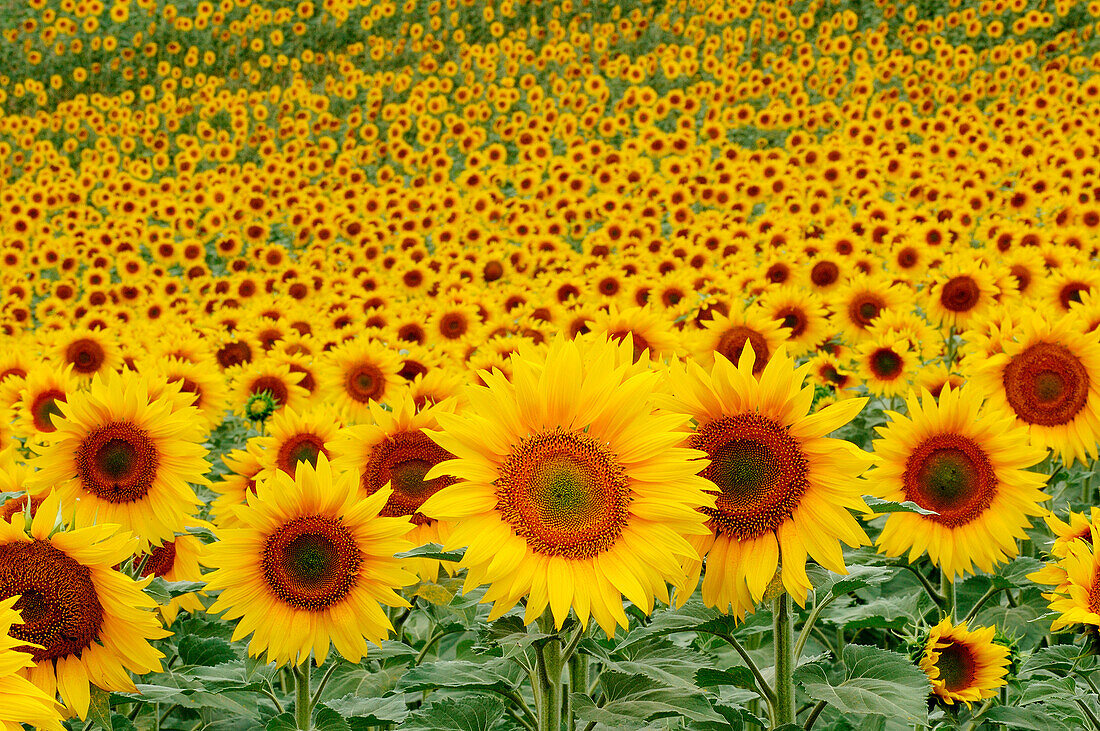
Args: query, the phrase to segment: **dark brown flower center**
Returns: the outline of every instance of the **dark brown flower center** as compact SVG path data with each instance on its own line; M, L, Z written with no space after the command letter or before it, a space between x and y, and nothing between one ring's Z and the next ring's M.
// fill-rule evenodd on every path
M1003 371L1003 383L1007 400L1019 419L1031 424L1054 426L1070 423L1087 403L1090 382L1088 372L1083 363L1068 349L1060 344L1041 342L1032 345L1013 357Z
M273 593L290 606L309 611L320 611L339 602L353 589L357 582L361 559L360 549L354 538L338 518L326 516L304 516L292 520L277 529L266 539L261 563L265 578Z
M924 518L953 528L964 525L981 516L989 507L996 494L998 479L986 454L980 445L965 437L953 434L940 434L928 438L913 450L907 460L903 480L905 499L938 513Z
M77 448L76 459L77 472L83 488L103 500L114 503L127 503L143 499L156 479L159 457L158 451L145 430L127 422L115 422L97 428L88 433Z

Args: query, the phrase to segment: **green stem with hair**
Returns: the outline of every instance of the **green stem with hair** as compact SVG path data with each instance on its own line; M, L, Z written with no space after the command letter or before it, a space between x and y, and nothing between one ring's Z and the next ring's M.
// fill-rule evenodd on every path
M794 664L793 619L789 595L785 591L772 601L773 621L773 635L775 666L775 680L774 684L775 702L773 726L778 727L795 722L796 715L795 694L793 679Z
M295 715L296 728L300 731L311 731L312 727L311 721L312 715L312 700L310 688L311 660L307 660L299 666L293 668L296 694Z
M955 583L951 574L950 574L941 567L940 576L941 589L940 592L943 598L943 610L953 624L956 620L956 596Z
M562 671L563 665L561 641L557 635L552 611L548 607L538 619L538 625L541 632L552 636L538 646L536 658L538 687L535 692L538 703L538 731L561 731L563 696Z

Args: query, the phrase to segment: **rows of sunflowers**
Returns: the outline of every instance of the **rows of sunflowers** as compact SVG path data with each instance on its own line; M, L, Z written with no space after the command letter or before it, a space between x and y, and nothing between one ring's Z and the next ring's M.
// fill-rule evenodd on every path
M1100 309L1100 1L1043 0L23 0L0 4L0 720L3 730L280 731L602 731L607 729L1100 730Z

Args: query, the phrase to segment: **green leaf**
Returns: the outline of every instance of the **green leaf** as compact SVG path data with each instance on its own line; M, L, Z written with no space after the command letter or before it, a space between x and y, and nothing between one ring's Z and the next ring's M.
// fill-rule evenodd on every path
M386 723L401 723L409 715L404 694L398 694L382 697L365 697L349 695L342 698L328 701L323 704L347 719L360 719L367 724L378 725Z
M1073 699L1077 693L1076 680L1072 677L1061 677L1042 680L1032 680L1025 685L1018 701L1018 706L1027 706L1035 703L1052 701L1058 699Z
M351 727L348 722L338 713L332 709L327 707L322 707L317 712L313 724L314 729L318 731L351 731Z
M1058 676L1065 676L1076 669L1086 666L1090 668L1096 664L1096 656L1086 650L1075 645L1056 645L1038 650L1029 656L1022 662L1019 673L1020 678L1030 677L1042 670Z
M429 705L412 714L402 727L403 731L489 731L504 715L504 703L498 697L484 693L469 693L464 695L434 698Z
M191 581L166 582L162 577L155 577L144 590L146 594L152 598L160 605L167 605L174 598L200 590L205 587L205 582Z
M421 598L435 605L445 606L451 602L455 596L455 592L444 586L431 582L424 582L417 585L412 592L412 596Z
M863 496L864 501L873 512L878 514L893 513L910 513L927 516L930 515L938 515L937 512L925 509L912 501L896 502L882 499L870 496Z
M615 671L604 671L600 676L600 683L603 688L606 702L598 707L588 695L578 693L570 694L576 717L587 723L593 722L614 729L635 729L644 727L652 720L668 717L682 717L692 721L723 723L723 717L716 712L702 693L685 692L683 687L672 687L645 675L638 674L630 675Z
M188 527L186 530L188 534L194 535L204 539L207 542L215 542L217 539L214 533L209 528L201 527Z
M996 706L990 709L985 715L986 719L1003 725L1010 729L1024 731L1065 731L1080 727L1075 724L1071 726L1064 722L1060 714L1052 713L1044 708L1042 703L1028 707L1008 706Z
M398 683L398 690L405 692L414 692L444 688L466 688L505 692L515 689L519 684L522 671L518 664L508 660L494 658L488 662L480 663L458 660L426 663L407 671Z
M733 667L727 670L718 670L707 668L700 669L696 674L695 679L697 685L702 688L725 686L731 686L751 690L756 690L755 678L747 667Z
M807 575L818 594L827 592L835 596L839 596L872 586L884 583L895 577L899 571L896 567L890 566L850 563L848 567L849 573L845 575L838 574L816 565L807 566Z
M805 665L795 671L795 677L803 686L810 698L828 703L842 713L856 715L884 715L910 724L914 723L927 724L927 698L930 692L930 685L926 675L904 655L870 646L848 645L842 650L845 677L838 683L831 681L820 664Z
M92 685L90 688L90 700L88 712L88 719L98 726L106 731L113 731L113 726L112 715L110 711L110 693Z
M1034 584L1026 578L1027 574L1037 571L1043 567L1043 562L1033 557L1025 556L1019 556L1002 569L998 574L991 577L993 586L1004 589L1020 587L1030 587Z
M606 667L629 675L638 674L645 675L669 686L681 686L693 692L697 691L695 676L700 669L712 667L716 661L711 655L675 645L666 638L656 637L645 641L619 647L613 657L604 663Z
M444 551L440 544L432 543L428 543L423 546L401 553L395 554L395 558L425 558L443 561L456 562L461 560L465 552L465 549L459 549L451 551Z
M237 652L231 644L217 637L203 638L186 635L180 638L177 651L183 664L188 665L213 666L230 662L238 658Z
M265 727L265 731L298 731L297 724L293 714L287 712L276 716L270 719Z

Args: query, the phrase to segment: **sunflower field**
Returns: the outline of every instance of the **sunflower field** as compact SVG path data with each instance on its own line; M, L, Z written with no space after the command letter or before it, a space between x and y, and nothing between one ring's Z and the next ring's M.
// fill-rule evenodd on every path
M0 0L0 730L5 731L393 731L821 730L1100 731L1100 0Z

